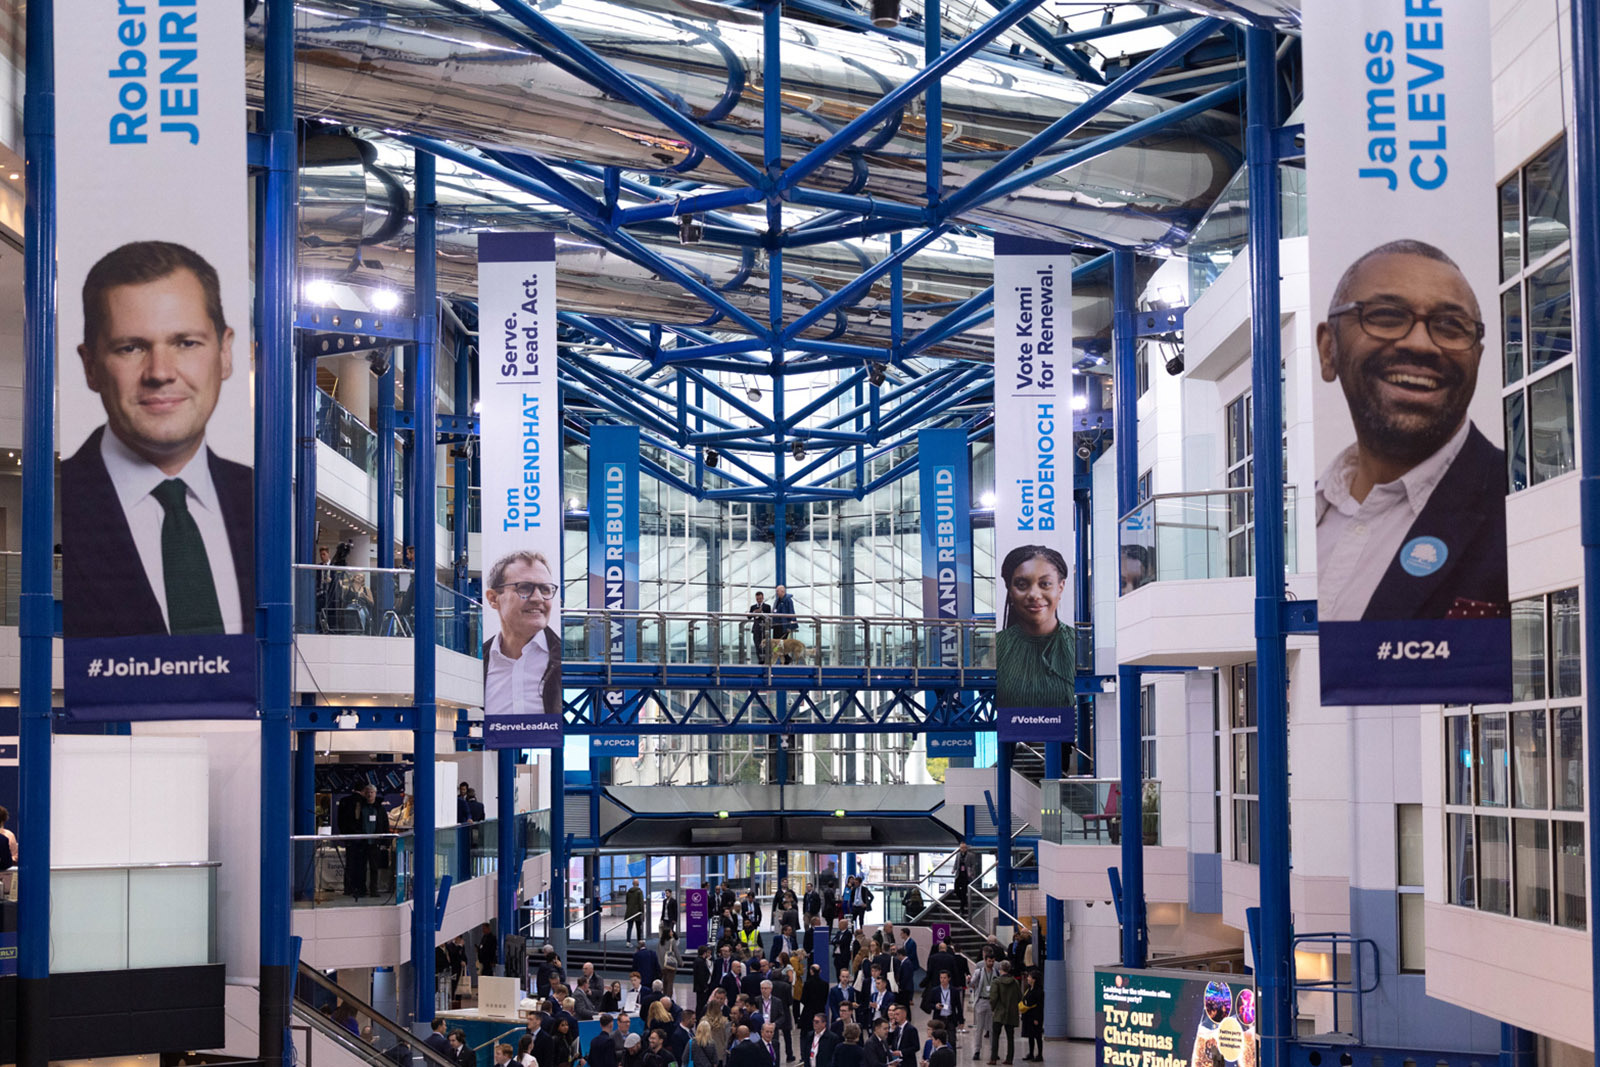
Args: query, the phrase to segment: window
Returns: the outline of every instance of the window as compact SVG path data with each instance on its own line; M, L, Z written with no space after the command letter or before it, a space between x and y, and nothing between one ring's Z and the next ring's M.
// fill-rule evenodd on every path
M1424 927L1424 861L1423 856L1422 807L1418 804L1396 805L1396 839L1398 936L1399 970L1403 973L1421 973L1424 969L1425 944Z
M1136 489L1137 503L1142 503L1150 499L1152 495L1153 479L1153 472L1147 469L1138 476Z
M1224 415L1226 446L1226 488L1235 491L1228 494L1227 555L1229 577L1249 576L1252 572L1253 546L1253 500L1250 493L1241 491L1253 486L1253 403L1251 394L1247 392L1227 404Z
M1232 777L1231 782L1233 829L1233 860L1250 863L1259 863L1259 808L1257 792L1258 759L1257 754L1256 669L1253 663L1231 668L1230 728Z
M1501 184L1499 191L1499 217L1501 248L1501 292L1504 431L1509 493L1518 491L1576 470L1570 237L1566 143L1564 137L1550 145Z
M1155 689L1154 685L1146 685L1141 688L1140 703L1140 726L1143 779L1148 781L1157 779L1156 720L1156 710Z
M1578 929L1586 928L1583 723L1578 590L1566 589L1513 602L1514 703L1508 707L1446 709L1443 739L1447 901L1452 904Z

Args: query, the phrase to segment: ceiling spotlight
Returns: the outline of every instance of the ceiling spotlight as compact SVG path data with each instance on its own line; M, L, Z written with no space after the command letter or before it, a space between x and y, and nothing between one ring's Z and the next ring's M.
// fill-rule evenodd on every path
M372 294L371 302L374 309L383 312L391 312L399 307L401 300L400 295L397 291L390 289L379 289Z
M702 240L704 232L704 223L696 216L691 214L680 216L679 242L685 245L698 243Z
M900 7L899 0L872 0L871 9L872 23L879 28L892 28L898 25L900 21Z
M755 386L749 386L746 391L748 399L754 402L759 402L762 398L762 392L760 388Z
M570 512L575 512L579 510L579 502L578 498L574 496L567 499L567 510Z
M305 299L310 303L320 305L327 305L332 303L335 295L335 288L333 284L325 279L313 279L306 283L303 291Z
M709 468L716 468L720 459L720 454L714 449L707 449L705 453L705 465Z
M1076 411L1082 411L1087 409L1088 405L1088 396L1081 395L1075 395L1072 399L1072 408Z
M985 491L980 498L980 506L985 509L994 509L996 502L996 497L994 492L990 491Z
M1090 459L1093 453L1093 444L1086 440L1078 444L1076 451L1078 458L1086 461Z
M797 461L804 461L806 454L806 450L803 441L796 440L792 443L791 452L792 456Z
M20 179L21 175L17 172L12 172L8 174L9 180L16 181Z
M382 378L389 372L391 365L389 349L375 349L367 354L367 359L370 371L374 377Z
M1185 368L1184 358L1181 349L1165 360L1165 368L1168 374L1175 376L1182 374Z
M887 370L885 363L875 362L868 363L868 374L870 383L875 386L880 386L885 382Z

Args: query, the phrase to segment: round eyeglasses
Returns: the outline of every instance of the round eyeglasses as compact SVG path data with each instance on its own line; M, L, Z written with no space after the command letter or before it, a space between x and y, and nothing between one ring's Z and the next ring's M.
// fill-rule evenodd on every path
M1406 306L1397 304L1357 301L1331 308L1328 313L1329 319L1355 311L1364 332L1373 339L1392 341L1402 339L1410 334L1419 318L1425 322L1428 335L1439 349L1453 351L1468 351L1481 341L1486 331L1485 324L1461 312L1442 311L1423 316Z

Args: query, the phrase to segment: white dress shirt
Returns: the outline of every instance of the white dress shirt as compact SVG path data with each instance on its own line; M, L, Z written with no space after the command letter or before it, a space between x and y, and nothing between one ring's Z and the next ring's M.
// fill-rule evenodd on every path
M489 645L489 663L485 687L484 707L497 713L521 713L544 714L543 679L549 660L547 629L540 629L524 648L519 658L511 659L500 650L501 635L496 635Z
M188 509L201 535L212 574L225 634L243 633L242 604L226 523L209 467L209 452L204 443L179 473L170 476L129 449L108 427L102 435L101 456L120 503L146 576L169 628L162 551L162 529L166 513L151 491L171 477L181 478L186 485Z
M1373 486L1362 502L1351 497L1350 488L1356 469L1358 445L1353 444L1341 452L1318 479L1316 496L1318 556L1318 616L1329 621L1360 621L1382 578L1402 548L1406 536L1461 449L1471 429L1470 419L1433 455L1392 482ZM1445 531L1422 531L1436 536Z

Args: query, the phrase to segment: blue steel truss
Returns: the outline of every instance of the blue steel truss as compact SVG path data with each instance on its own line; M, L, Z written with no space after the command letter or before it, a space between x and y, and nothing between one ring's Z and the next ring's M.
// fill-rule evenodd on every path
M978 692L931 684L915 688L886 684L869 688L798 681L786 690L750 689L732 693L725 687L642 688L626 690L624 701L614 706L606 701L606 688L587 688L564 701L568 730L576 734L607 735L737 733L753 734L959 732L994 730L993 671L988 672L987 684ZM647 705L653 709L652 721L643 721L639 711Z

